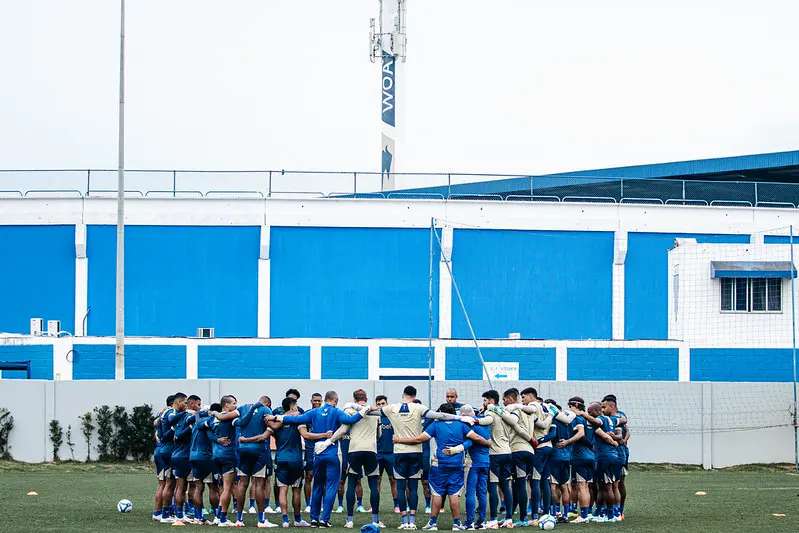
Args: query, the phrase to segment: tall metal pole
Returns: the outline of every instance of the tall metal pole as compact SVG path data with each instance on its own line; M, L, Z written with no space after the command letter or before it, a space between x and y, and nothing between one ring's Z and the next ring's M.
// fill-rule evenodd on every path
M124 379L125 375L124 362L124 249L124 196L125 192L124 183L124 117L125 83L125 0L120 0L120 51L119 74L119 113L118 122L119 126L118 141L118 174L117 219L116 272L116 339L115 362L115 379Z
M797 427L797 369L796 346L796 326L795 303L795 289L793 239L793 226L790 224L790 257L791 263L790 267L791 283L791 306L792 328L792 360L793 382L793 419L795 447L795 469L799 472L799 427Z
M432 339L434 334L433 319L433 234L435 230L435 219L431 218L430 236L429 243L429 269L428 292L429 331L428 348L428 407L432 405L432 381L433 351Z

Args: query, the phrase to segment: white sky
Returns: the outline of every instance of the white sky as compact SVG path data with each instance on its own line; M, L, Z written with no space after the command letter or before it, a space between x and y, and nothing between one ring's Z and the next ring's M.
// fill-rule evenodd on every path
M797 67L799 3L794 0L645 1L408 0L408 60L404 79L397 81L406 130L397 147L399 170L534 173L795 149L799 146L799 71ZM368 19L377 15L377 0L128 0L127 168L379 170L379 66L368 61ZM113 0L0 0L0 168L115 168L117 153L118 2Z

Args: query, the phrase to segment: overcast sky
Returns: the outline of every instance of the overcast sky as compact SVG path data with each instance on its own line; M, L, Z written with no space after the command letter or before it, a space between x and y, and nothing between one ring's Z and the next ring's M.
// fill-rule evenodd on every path
M406 127L396 149L400 170L535 173L785 150L799 148L798 2L794 0L666 0L660 1L408 0L408 60L404 79L397 79ZM251 169L255 168L379 170L379 66L368 60L368 19L377 15L377 0L127 0L127 168ZM0 0L0 168L115 168L117 157L118 2L113 0Z

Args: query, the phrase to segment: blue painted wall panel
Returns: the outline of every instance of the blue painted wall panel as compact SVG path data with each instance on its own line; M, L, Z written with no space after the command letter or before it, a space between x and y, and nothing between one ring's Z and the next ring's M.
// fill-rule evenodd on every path
M115 379L115 346L110 344L100 345L88 344L84 345L76 344L73 347L73 380L94 379Z
M597 380L620 381L632 380L649 381L677 381L679 377L679 362L678 349L666 348L568 348L567 380Z
M125 236L126 255L125 272L125 318L126 334L145 336L195 336L197 327L214 327L216 337L253 337L257 335L257 279L260 227L127 226ZM112 226L88 226L89 283L88 296L89 307L88 330L91 335L113 335L115 331L115 265L116 229Z
M125 373L126 379L186 379L186 347L181 345L128 345L125 349Z
M764 235L764 244L790 244L791 242L795 245L799 244L799 234L795 234L791 240L791 236L773 235Z
M0 345L0 362L10 362L31 361L31 379L53 379L53 350L52 345ZM19 371L3 370L2 375L4 379L26 379L27 375L25 371Z
M304 379L310 379L310 348L306 346L198 346L198 378L285 379L293 378Z
M790 349L696 348L690 350L690 381L766 382L789 382L793 381L792 362L792 353Z
M695 238L700 243L749 243L750 235L683 234L663 233L628 233L628 248L625 265L625 339L668 339L668 251L673 247L675 238Z
M322 379L368 379L368 347L345 347L337 346L335 347L322 347L322 362L321 375Z
M379 364L380 368L428 368L429 351L427 347L380 347L379 354Z
M348 228L317 228L272 227L270 251L271 265L271 335L275 337L427 338L429 329L428 306L429 250L430 231L425 229ZM434 302L438 301L438 253L434 258ZM434 328L438 329L436 314Z
M453 261L455 278L459 286L476 334L479 338L507 338L510 332L518 332L525 338L563 339L610 338L612 333L612 267L614 235L608 232L527 231L455 229L454 234ZM470 333L453 288L452 305L452 334L454 338L470 338Z
M75 296L75 227L70 225L11 226L0 225L0 248L3 257L0 263L0 279L4 280L0 309L0 332L30 333L30 318L39 317L48 320L61 320L62 330L74 332Z
M486 362L519 362L519 379L524 380L555 380L555 348L481 348L481 352ZM446 355L445 380L483 380L483 371L476 348L446 348Z

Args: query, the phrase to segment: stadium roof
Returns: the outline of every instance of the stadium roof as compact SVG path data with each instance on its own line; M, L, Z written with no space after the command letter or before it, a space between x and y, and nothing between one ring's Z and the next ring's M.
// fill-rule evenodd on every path
M509 195L532 196L552 195L561 198L572 196L608 197L618 200L622 198L649 198L662 200L684 198L702 200L706 198L731 202L742 201L754 203L772 202L777 203L782 201L796 203L799 199L799 150L782 152L630 166L567 172L537 176L527 176L404 190L396 192L443 195L445 197L462 196L498 195L504 198ZM752 195L753 181L774 184L763 189L765 196ZM775 184L796 184L792 188ZM690 190L686 195L686 184Z

